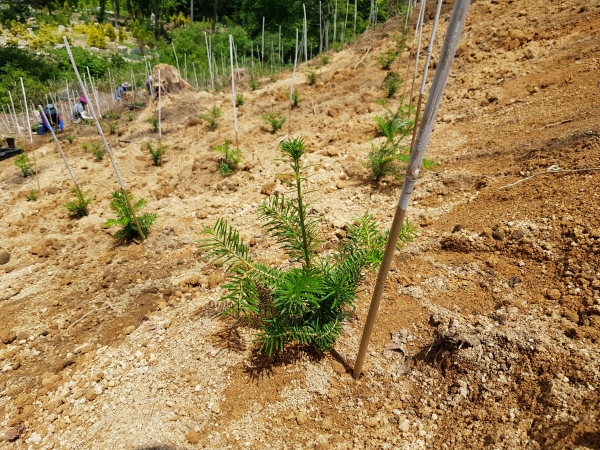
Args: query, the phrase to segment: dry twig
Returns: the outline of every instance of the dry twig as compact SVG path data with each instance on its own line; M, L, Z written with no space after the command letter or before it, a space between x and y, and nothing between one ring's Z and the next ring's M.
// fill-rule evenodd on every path
M84 318L93 313L96 312L103 310L108 309L112 307L113 306L109 304L105 307L90 311L83 316L79 319L71 324L65 331L67 331L73 326L84 319Z
M593 171L600 170L600 167L595 167L579 169L564 170L557 166L550 166L546 172L541 172L513 183L498 188L499 190L514 186L521 183L529 180L538 176L548 174L556 174L573 173L589 171Z

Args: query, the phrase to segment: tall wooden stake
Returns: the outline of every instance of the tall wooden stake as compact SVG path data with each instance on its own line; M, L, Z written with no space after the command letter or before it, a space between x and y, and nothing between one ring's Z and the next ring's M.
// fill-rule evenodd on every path
M363 333L353 372L354 379L358 379L361 373L366 354L378 311L386 280L396 247L399 235L402 229L411 195L417 180L424 155L444 92L453 59L455 54L471 0L456 0L449 23L427 103L424 111L423 118L417 137L416 144L411 154L398 205L396 210L381 266L378 275Z

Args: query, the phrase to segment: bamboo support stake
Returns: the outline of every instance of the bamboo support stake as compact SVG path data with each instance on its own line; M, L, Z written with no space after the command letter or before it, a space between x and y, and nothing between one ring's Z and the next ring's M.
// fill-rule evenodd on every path
M160 167L162 167L162 148L161 144L162 136L162 131L161 108L161 84L160 71L159 69L157 74L158 80L158 124L159 140L159 144L158 142L159 149Z
M262 70L264 62L264 36L265 22L265 18L263 15L262 28L262 43L261 62L261 70Z
M413 133L411 143L411 152L415 143L416 135L416 130L418 125L419 117L422 101L424 94L428 71L430 61L438 23L441 10L442 2L444 0L438 0L437 8L429 44L428 49L421 86L418 100L413 127Z
M12 118L12 117L10 114L10 107L9 110L9 115L8 113L9 119L7 120L6 116L7 116L6 112L4 108L4 105L2 105L3 116L2 117L4 121L6 127L7 127L9 135L10 134L14 134L10 125Z
M38 192L41 192L39 177L39 168L37 162L36 154L33 148L33 140L31 127L28 107L26 93L22 77L20 77L20 81L22 89L23 98L24 98L27 119L27 123L28 127L31 148L36 169L36 180ZM50 124L50 122L46 120L46 123ZM53 128L50 126L51 130Z
M195 64L196 63L192 62L194 75L196 87L196 92L200 91L199 90L198 81L196 73Z
M320 38L319 49L319 53L323 52L322 51L323 45L323 41L322 22L322 3L323 2L319 1L319 32Z
M233 58L233 36L229 34L230 52L231 78L232 101L234 120L234 125L236 144L236 148L239 152L238 135L237 112L236 106L235 91L234 71Z
M187 83L188 74L187 73L187 55L188 54L184 53L184 79Z
M54 131L52 127L50 128L51 133L63 160L68 171L72 179L76 189L79 198L82 204L87 212L87 207L84 200L83 195L76 180L75 176L71 168L68 163L68 162ZM39 110L41 114L48 123L48 119L43 110L42 106L38 105Z
M406 74L404 78L407 81L410 73L411 60L410 57L410 50L407 59ZM417 25L414 32L413 37L413 47L416 42L417 33L418 27L418 21L420 16L421 10L419 9L417 16ZM408 84L405 81L404 86L402 100L401 104L404 104L404 100L406 99L406 92ZM413 19L412 15L414 15L414 8L411 9L411 14L409 26L409 29L412 30L412 25ZM421 8L423 5L421 3ZM415 5L416 7L416 2Z
M174 42L172 42L172 46L174 54L176 61L178 73L181 78L181 75L180 68L176 51L174 46Z
M11 102L13 118L14 123L16 128L20 138L21 136L22 138L21 128L19 124L18 123L15 111L13 99L10 91L8 91L10 100Z
M334 44L336 42L337 30L337 10L338 0L335 1L334 14L334 25L333 34L333 40ZM370 0L372 1L374 0Z
M421 9L419 19L417 24L418 30L418 42L416 55L414 72L411 87L409 99L409 109L412 104L412 100L415 81L418 73L418 67L422 37L423 24L424 20L424 14L426 6L426 0L422 0Z
M207 52L208 64L209 71L211 84L211 90L214 91L214 81L212 68L211 59L211 54L208 37L206 32L204 32L205 36L205 40Z
M292 97L293 93L294 81L296 71L298 56L298 29L296 29L296 41L295 54L294 67L291 79L290 94L289 98L290 100L290 104L288 122L288 134L291 134L291 117L293 102Z
M357 19L357 0L355 0L354 5L354 35L356 35Z
M305 57L305 62L309 61L308 60L307 38L307 25L306 8L304 2L303 5L303 10L304 14L303 29L304 49Z
M93 108L90 108L90 112L96 124L97 130L101 137L110 160L120 185L121 189L133 218L142 241L146 239L145 235L140 226L137 217L129 199L125 185L117 166L111 150L106 139L100 123ZM65 36L63 36L63 40L72 65L79 84L86 99L90 98L85 85L80 75L68 42Z
M427 103L425 108L421 125L418 133L415 147L411 153L402 190L396 210L381 266L378 275L363 333L353 372L354 379L358 379L361 373L366 354L378 311L386 280L396 247L399 235L403 225L411 195L417 180L422 162L446 85L451 67L469 7L470 0L456 0L449 23Z

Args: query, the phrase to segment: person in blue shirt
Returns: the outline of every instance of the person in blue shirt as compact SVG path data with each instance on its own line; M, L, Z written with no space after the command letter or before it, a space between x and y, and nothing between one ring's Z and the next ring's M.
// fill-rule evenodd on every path
M120 102L122 93L128 90L131 86L131 84L127 82L125 82L120 85L114 95L115 99Z
M38 122L38 127L37 131L38 135L43 135L47 132L50 131L50 127L54 128L54 130L63 130L64 126L63 120L57 110L53 104L47 104L43 111L48 120L47 122L41 113Z
M87 112L85 108L87 104L87 100L86 100L85 96L80 96L77 100L77 102L71 111L71 121L74 123L79 123L83 120L88 118Z

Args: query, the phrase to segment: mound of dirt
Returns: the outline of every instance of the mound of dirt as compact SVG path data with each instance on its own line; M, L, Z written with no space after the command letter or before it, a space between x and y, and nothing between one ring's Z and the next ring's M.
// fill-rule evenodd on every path
M182 79L176 68L167 64L160 64L155 66L153 72L154 88L158 90L159 76L160 71L160 78L161 94L179 94L179 93L192 90L192 86Z

